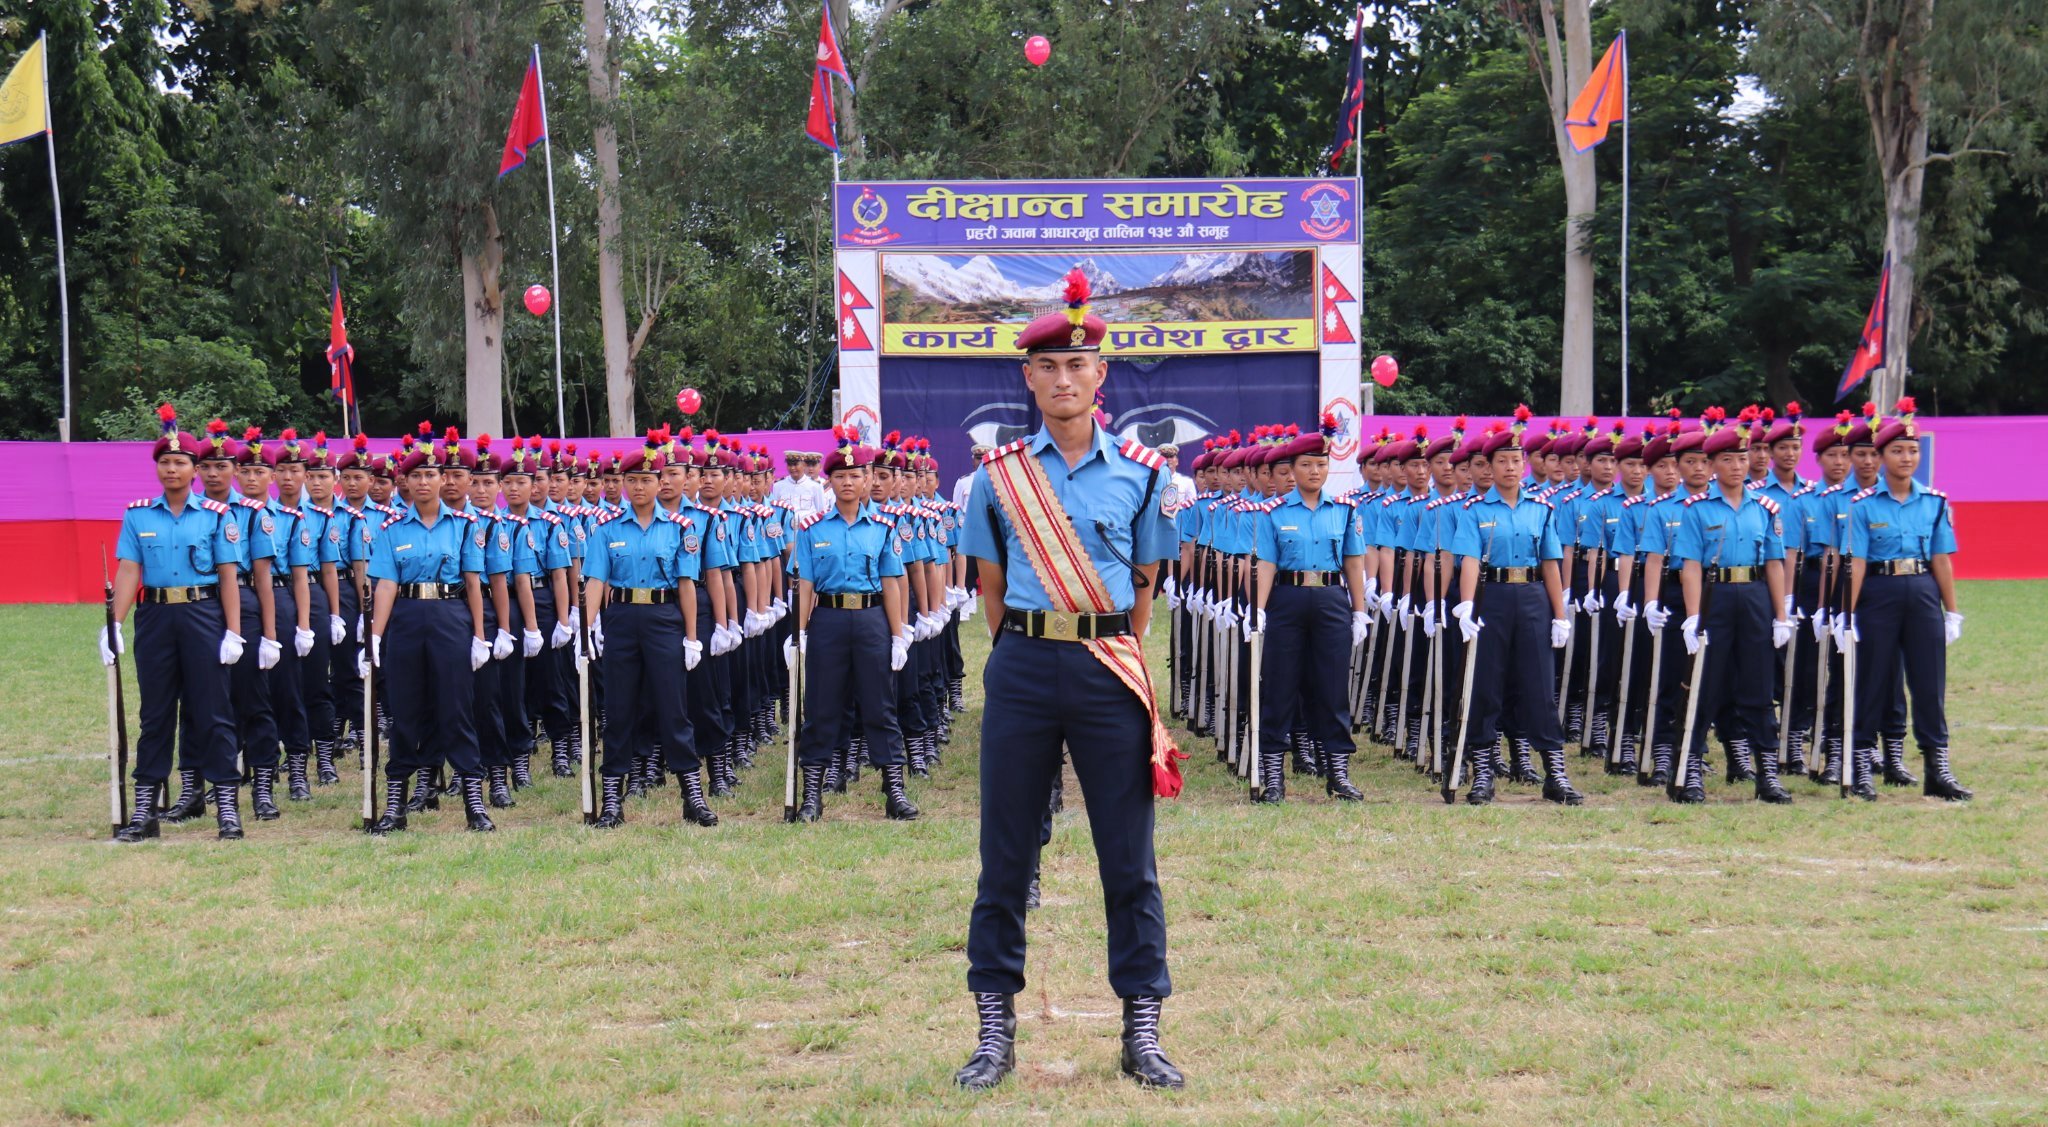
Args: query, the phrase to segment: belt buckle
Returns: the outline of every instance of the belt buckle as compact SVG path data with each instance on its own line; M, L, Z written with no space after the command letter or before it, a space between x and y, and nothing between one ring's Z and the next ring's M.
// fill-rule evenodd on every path
M1744 566L1740 567L1732 567L1725 570L1726 579L1731 582L1748 582L1752 579L1750 567Z
M1322 587L1326 585L1324 575L1320 572L1309 572L1299 576L1300 585L1311 587Z
M1528 569L1523 567L1511 567L1506 569L1506 581L1512 583L1526 583L1528 579Z
M185 604L191 601L191 590L186 587L161 588L161 601L166 604Z
M1063 641L1082 641L1079 629L1079 614L1072 612L1047 612L1044 619L1042 637Z

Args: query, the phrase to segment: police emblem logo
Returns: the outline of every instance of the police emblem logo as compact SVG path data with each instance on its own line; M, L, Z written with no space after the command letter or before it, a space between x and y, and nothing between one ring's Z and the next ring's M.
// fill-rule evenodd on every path
M224 535L226 540L231 543L235 543L239 541L240 537L239 526L238 522L230 520L225 524Z
M744 526L744 536L746 540L751 542L756 539L754 528L750 525Z
M479 550L487 546L487 534L480 529L475 536L475 543Z
M558 546L565 549L569 547L569 538L567 532L559 532L557 536Z
M725 523L721 521L717 524L715 535L718 540L723 541L727 538Z
M581 542L586 540L585 530L579 526L575 530L575 534L578 541Z
M684 547L686 552L695 553L699 551L701 545L700 538L694 535L689 535L684 538Z
M501 531L499 535L499 547L500 551L509 551L511 547L511 541L509 535Z
M311 546L312 542L312 537L309 529L302 528L300 532L300 541L303 546Z
M329 529L328 534L328 540L332 543L339 544L342 539L342 534L338 525Z
M372 530L366 522L362 530L361 537L362 542L367 545L373 543L374 535Z
M903 548L901 540L898 540L892 543L892 549L895 555L901 556Z
M261 518L260 523L261 530L266 534L274 534L274 525L270 517L267 515Z

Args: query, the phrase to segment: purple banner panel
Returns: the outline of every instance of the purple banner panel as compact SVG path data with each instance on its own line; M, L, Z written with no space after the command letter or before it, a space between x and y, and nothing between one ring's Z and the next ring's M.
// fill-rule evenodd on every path
M1227 246L1302 247L1357 239L1356 182L1348 179L1271 178L1267 179L1194 180L844 182L836 188L838 246L843 249L889 248L1172 247Z

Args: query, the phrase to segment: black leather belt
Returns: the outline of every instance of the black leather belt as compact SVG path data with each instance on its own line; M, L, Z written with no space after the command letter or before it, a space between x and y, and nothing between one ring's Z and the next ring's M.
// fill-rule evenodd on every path
M845 594L821 594L817 596L817 605L822 608L857 610L868 609L882 604L881 595L877 593L849 593Z
M1540 567L1488 567L1482 568L1482 573L1485 580L1490 583L1525 584L1541 581Z
M671 604L677 601L677 591L673 588L635 588L612 586L608 588L610 601L628 605L662 605Z
M1131 633L1129 613L1087 614L1075 612L1054 612L1007 610L1001 626L1005 630L1030 637L1066 641L1082 641L1124 635Z
M1867 565L1867 574L1879 576L1915 576L1929 573L1929 561L1916 558L1881 561L1870 561Z
M1720 583L1747 583L1759 581L1763 578L1764 569L1760 566L1745 566L1741 567L1703 568L1703 575L1709 581Z
M218 597L218 585L208 585L144 589L142 596L142 601L149 604L183 604L214 599Z
M1280 586L1313 587L1329 587L1341 585L1343 578L1342 572L1333 571L1293 571L1281 570L1276 572L1275 581Z
M257 585L254 579L253 571L243 571L238 577L237 582L239 586L254 589ZM289 587L291 582L288 574L283 578L278 578L274 573L268 585L273 588L282 588Z
M444 600L464 597L466 590L464 584L418 583L398 584L397 595L402 598L424 600Z
M526 579L527 585L536 590L550 589L551 585L546 574L519 573Z

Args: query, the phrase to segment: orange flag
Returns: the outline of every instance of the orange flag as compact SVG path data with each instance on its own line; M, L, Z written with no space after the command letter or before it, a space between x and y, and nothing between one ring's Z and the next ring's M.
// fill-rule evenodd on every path
M1619 34L1601 58L1585 85L1573 100L1563 124L1577 152L1584 152L1606 140L1610 125L1627 118L1627 77L1625 33Z

